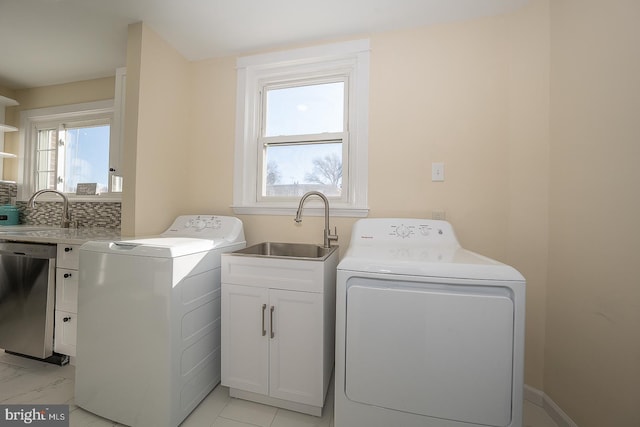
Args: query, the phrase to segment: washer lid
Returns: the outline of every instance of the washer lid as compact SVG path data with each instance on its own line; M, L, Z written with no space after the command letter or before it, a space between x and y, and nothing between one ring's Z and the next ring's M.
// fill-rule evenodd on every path
M135 256L172 258L211 250L216 247L216 242L212 239L207 239L176 237L156 237L152 238L148 238L118 241L91 241L82 245L81 250Z
M362 245L349 248L343 259L338 266L338 270L344 270L399 275L407 275L443 278L514 281L524 281L523 277L515 268L457 246L431 245L432 246L400 245L389 243L385 245L366 246Z

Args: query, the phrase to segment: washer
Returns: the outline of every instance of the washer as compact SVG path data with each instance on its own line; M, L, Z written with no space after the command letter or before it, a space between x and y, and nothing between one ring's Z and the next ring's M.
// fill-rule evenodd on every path
M361 219L354 225L350 245L337 269L335 403L335 427L460 427L481 426L520 427L522 423L524 346L525 280L514 268L461 248L449 223L444 221L413 219Z
M246 247L242 221L233 217L203 215L179 216L167 231L160 236L133 240L88 242L80 247L75 403L88 411L128 426L173 427L179 425L200 402L220 382L220 254Z

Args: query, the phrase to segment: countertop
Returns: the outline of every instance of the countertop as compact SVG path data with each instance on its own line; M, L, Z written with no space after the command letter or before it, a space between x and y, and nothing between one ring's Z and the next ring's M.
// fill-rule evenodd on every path
M38 225L12 225L10 226L0 226L0 241L11 241L58 244L82 244L88 241L95 240L121 240L121 235L120 230L108 228L93 227L87 228L62 228L50 226Z

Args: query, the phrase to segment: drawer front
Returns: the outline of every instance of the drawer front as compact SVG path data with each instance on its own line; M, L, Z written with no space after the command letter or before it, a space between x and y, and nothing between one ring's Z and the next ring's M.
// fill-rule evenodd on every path
M54 348L55 352L76 357L77 318L77 314L73 313L56 310L55 313L55 329Z
M63 244L58 244L57 249L57 267L69 269L78 269L79 265L79 249L81 245Z
M268 288L321 293L324 289L324 263L315 261L272 259L265 259L257 257L249 257L221 254L221 279L223 283Z
M78 289L78 271L69 269L57 268L56 271L56 302L55 306L56 310L60 310L75 313L77 313Z

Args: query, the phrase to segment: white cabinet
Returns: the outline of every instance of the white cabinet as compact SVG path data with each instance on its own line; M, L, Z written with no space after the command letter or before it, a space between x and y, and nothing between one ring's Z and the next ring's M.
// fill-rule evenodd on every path
M223 378L224 384L231 387L310 405L322 405L322 374L322 363L321 350L323 339L323 295L317 293L286 291L239 285L224 284L222 290L223 316L223 323L225 328L223 350L227 357L223 357L224 370Z
M335 272L339 255L337 250L325 261L278 260L222 254L222 310L221 315L222 337L222 384L229 387L231 396L242 398L320 416L331 374L334 360Z
M223 283L221 292L222 352L222 383L227 386L256 393L267 395L269 391L269 341L267 337L268 320L267 316L269 304L268 289L256 287Z
M77 318L77 314L56 309L54 315L55 328L54 333L54 352L75 357L76 353Z
M11 126L5 124L5 111L6 107L19 105L18 102L10 98L0 95L0 180L2 180L3 166L2 158L14 158L18 157L14 154L8 153L4 151L4 132L13 132L19 130L15 127Z
M81 245L62 244L58 244L57 249L56 288L56 297L54 321L54 351L65 355L76 356L77 305L78 283L79 249Z
M322 406L323 400L323 378L321 374L323 370L322 346L323 342L323 295L316 293L277 290L271 289L269 293L270 308L275 310L270 313L271 340L269 357L270 367L269 395L276 398L299 402L305 404Z
M58 267L56 270L56 310L61 310L74 313L77 313L78 287L78 270L67 269Z

